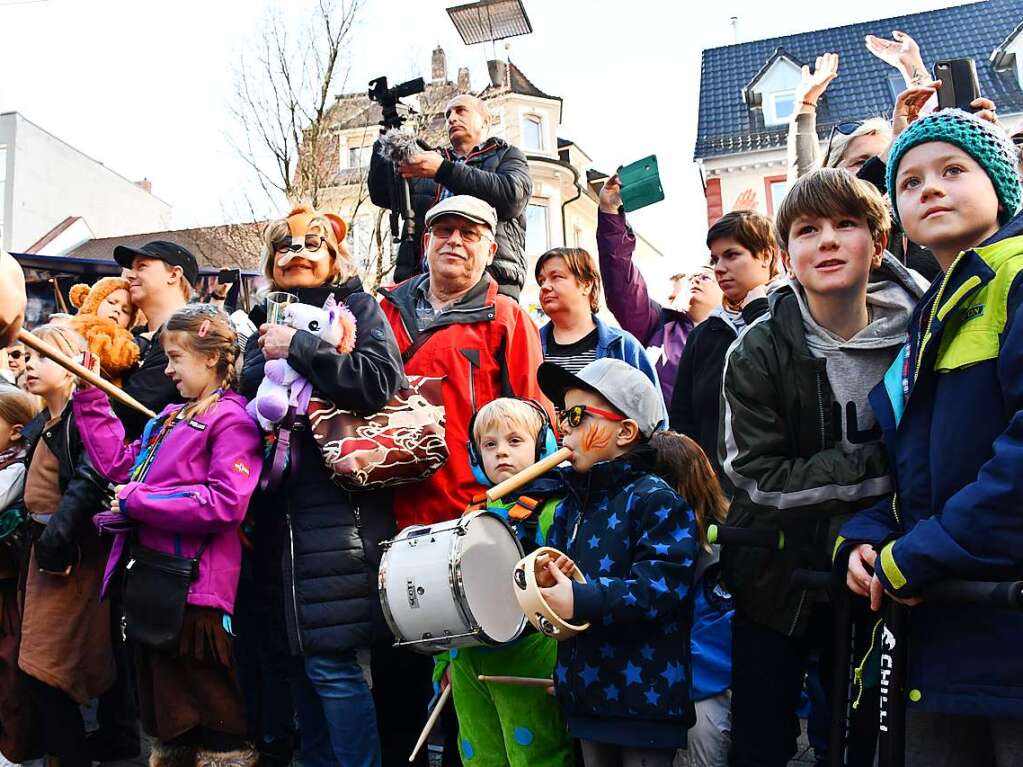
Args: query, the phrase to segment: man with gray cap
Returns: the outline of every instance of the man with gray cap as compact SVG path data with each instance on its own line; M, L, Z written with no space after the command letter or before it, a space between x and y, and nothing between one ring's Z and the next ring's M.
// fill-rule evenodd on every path
M493 239L498 217L490 205L474 197L459 195L444 199L426 213L428 271L389 289L382 289L382 307L392 327L408 374L444 378L443 392L446 415L446 442L450 454L446 464L429 479L394 492L394 514L398 529L414 524L431 524L459 517L476 493L482 490L473 477L468 455L469 423L478 409L499 396L538 400L549 408L537 385L536 370L543 360L538 331L528 314L514 301L498 292L498 284L485 272L498 248ZM430 678L433 663L413 652L374 648L373 667L374 689L385 764L404 762L415 741L423 708L432 694Z
M547 544L563 553L538 580L548 605L564 620L590 624L585 634L558 643L554 684L571 736L579 739L586 765L641 765L671 767L676 750L686 744L686 731L696 721L689 686L689 638L692 612L688 604L698 546L695 515L684 499L655 471L658 453L648 445L651 435L664 427L662 393L642 372L620 360L603 357L573 374L548 361L537 371L541 388L558 405L565 446L572 449L571 468L558 471L567 491L548 531ZM566 577L570 558L585 577L584 584Z

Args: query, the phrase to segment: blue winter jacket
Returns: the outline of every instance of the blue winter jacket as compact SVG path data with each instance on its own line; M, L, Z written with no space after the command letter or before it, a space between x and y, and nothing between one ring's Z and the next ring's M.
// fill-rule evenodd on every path
M609 358L621 360L643 372L660 391L660 385L657 373L650 361L642 344L628 331L609 325L597 316L593 315L597 330L596 359ZM544 357L548 355L548 347L553 331L553 324L549 322L540 329L541 344ZM664 425L668 423L668 414L665 406L664 411Z
M554 683L572 736L596 741L645 748L675 748L685 746L685 732L695 721L690 692L690 592L697 541L694 512L663 480L651 473L653 458L651 449L642 447L616 460L598 463L586 474L562 470L567 492L548 533L548 544L568 554L584 574L587 584L574 584L575 622L590 621L590 629L559 644Z
M841 530L848 542L870 542L880 552L875 570L887 590L899 596L914 596L934 582L950 578L995 581L1023 578L1023 242L1023 216L1017 216L985 243L960 255L943 278L932 285L914 312L908 343L869 398L883 430L897 493L856 514ZM952 605L929 605L925 603L912 610L909 669L910 709L1023 719L1023 612Z

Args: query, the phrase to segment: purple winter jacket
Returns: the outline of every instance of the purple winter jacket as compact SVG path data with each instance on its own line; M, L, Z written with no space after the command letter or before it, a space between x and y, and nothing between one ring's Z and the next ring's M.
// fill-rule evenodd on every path
M598 211L597 239L600 271L602 277L605 300L610 310L622 327L633 335L649 350L659 348L664 350L658 357L655 366L666 405L670 407L678 366L688 335L695 325L687 314L664 307L650 298L645 280L632 261L636 238L626 221L624 213L614 214Z
M126 483L118 495L122 512L139 524L137 532L139 544L159 551L193 557L208 536L210 541L200 561L198 578L189 586L188 604L217 608L233 614L241 561L241 545L237 531L245 515L250 498L257 485L262 465L262 438L256 422L246 413L246 398L232 392L226 393L212 410L187 421L178 422L166 436L143 482L128 482L131 469L140 452L142 439L124 446L124 428L111 409L107 396L100 389L90 388L75 393L72 405L86 450L97 471L114 483ZM104 576L102 592L104 596L127 541L127 534L116 535ZM171 404L156 417L160 422L181 404ZM145 431L152 431L152 421Z

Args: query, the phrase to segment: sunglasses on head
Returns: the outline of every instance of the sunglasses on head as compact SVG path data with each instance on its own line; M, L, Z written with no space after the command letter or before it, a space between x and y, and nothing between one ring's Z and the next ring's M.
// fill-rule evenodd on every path
M857 130L865 123L861 120L837 123L832 129L830 133L827 147L822 165L824 167L828 167L828 163L831 154L833 141L836 132L846 136L852 135Z
M567 425L573 428L578 427L587 413L613 421L620 422L627 420L624 416L591 406L587 405L577 405L570 408L564 409L559 409L557 412L559 424Z

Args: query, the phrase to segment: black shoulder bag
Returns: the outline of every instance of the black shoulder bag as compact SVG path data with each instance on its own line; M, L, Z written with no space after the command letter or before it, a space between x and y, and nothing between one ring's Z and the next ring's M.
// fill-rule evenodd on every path
M182 628L190 585L198 577L200 561L211 539L207 536L194 557L190 558L151 549L138 543L137 536L133 532L129 546L129 556L124 575L122 625L123 638L161 651L173 651L177 645ZM178 420L181 410L169 415L160 432L151 442L144 457L132 472L132 481L142 481L148 472L159 446Z

